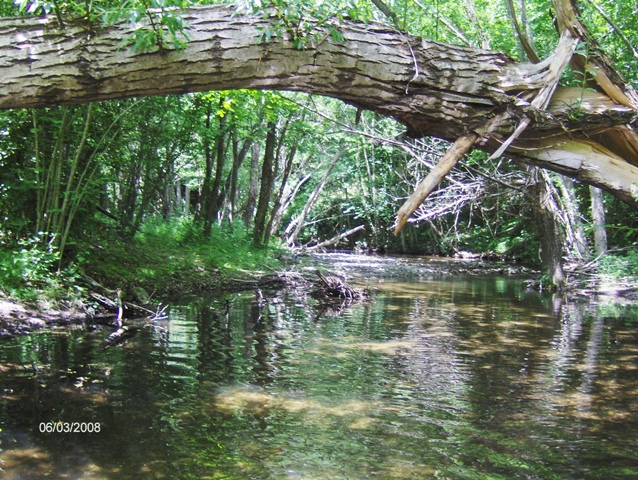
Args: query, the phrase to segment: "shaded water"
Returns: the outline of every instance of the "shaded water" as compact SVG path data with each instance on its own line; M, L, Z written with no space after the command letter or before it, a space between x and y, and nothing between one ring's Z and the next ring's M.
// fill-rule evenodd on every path
M636 307L579 302L569 303L527 292L521 279L492 276L435 280L381 280L373 283L375 302L343 309L327 309L295 293L281 294L260 311L251 294L231 296L227 315L224 299L196 301L171 307L169 320L154 328L145 328L126 344L105 350L99 347L109 331L85 329L42 332L0 343L0 478L290 478L317 479L410 478L638 478L638 311ZM99 426L99 433L40 433L40 425L53 421Z

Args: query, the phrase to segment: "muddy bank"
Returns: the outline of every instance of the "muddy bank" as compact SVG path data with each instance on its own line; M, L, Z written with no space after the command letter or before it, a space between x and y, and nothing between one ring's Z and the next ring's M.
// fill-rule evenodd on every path
M80 324L87 318L87 314L74 308L57 309L49 308L37 308L28 306L9 299L0 299L0 339L22 334L26 334L39 329L65 325Z

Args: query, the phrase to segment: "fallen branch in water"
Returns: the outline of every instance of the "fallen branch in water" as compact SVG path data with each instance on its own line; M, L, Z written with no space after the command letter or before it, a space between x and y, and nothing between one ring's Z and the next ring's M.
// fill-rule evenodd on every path
M322 292L326 296L344 299L358 299L362 300L370 297L365 290L353 288L343 280L335 276L325 276L318 270L315 271L323 286Z
M134 326L122 326L109 335L101 344L102 348L107 348L116 345L133 336L138 333L140 327Z

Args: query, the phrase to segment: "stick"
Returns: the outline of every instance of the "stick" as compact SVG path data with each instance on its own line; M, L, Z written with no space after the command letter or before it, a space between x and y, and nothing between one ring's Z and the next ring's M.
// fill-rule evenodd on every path
M117 299L118 311L116 320L116 324L119 330L122 326L123 307L122 302L122 293L121 289L117 289Z

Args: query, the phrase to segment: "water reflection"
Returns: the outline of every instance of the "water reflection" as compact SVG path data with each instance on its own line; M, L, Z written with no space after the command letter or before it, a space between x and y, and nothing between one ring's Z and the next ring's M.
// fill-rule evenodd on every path
M99 346L109 332L96 328L42 332L0 344L0 467L5 478L381 478L635 478L638 474L637 426L638 396L638 320L635 307L563 301L526 292L523 281L504 277L437 280L381 281L375 283L375 302L326 311L323 306L292 291L272 298L262 309L251 294L173 305L167 322L143 329L124 345L106 350ZM51 421L99 423L100 433L39 433L40 425Z

